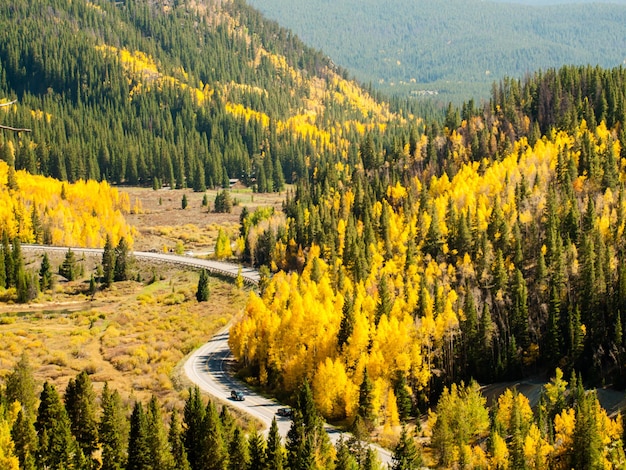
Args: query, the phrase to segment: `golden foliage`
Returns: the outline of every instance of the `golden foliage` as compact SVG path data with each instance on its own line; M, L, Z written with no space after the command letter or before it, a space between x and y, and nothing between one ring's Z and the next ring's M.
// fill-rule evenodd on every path
M7 186L8 165L0 160L0 229L7 231L10 238L19 237L21 241L27 243L42 242L44 238L43 231L48 232L52 245L91 247L103 247L108 234L115 245L123 237L132 245L134 230L125 222L124 215L130 211L130 202L127 194L110 187L107 182L85 181L81 180L73 184L65 183L51 178L29 174L24 171L16 171L17 191L9 190ZM33 227L34 213L39 226Z

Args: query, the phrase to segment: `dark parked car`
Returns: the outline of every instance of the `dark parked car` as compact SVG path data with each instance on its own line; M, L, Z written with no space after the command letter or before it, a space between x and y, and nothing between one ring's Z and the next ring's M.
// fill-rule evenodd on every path
M245 396L244 395L241 391L233 390L231 392L231 399L235 400L236 401L243 401L245 400Z
M279 408L276 413L278 416L287 417L291 417L293 414L293 412L291 408Z

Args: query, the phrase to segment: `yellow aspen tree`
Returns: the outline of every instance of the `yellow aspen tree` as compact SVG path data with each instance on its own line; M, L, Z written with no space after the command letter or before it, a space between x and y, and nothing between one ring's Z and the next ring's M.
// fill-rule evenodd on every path
M509 452L507 447L506 442L498 433L492 433L491 441L492 440L491 446L492 448L491 453L490 468L501 470L505 470L509 468Z
M0 467L4 470L19 470L19 462L18 458L15 454L15 446L11 436L11 430L12 424L6 416L7 413L3 404L0 408Z
M396 397L392 388L389 388L387 395L387 400L385 408L385 421L390 427L399 426L400 423Z
M549 442L542 436L538 427L533 423L530 428L529 431L524 440L524 455L527 465L532 469L540 470L548 467L548 463L549 457L553 449Z
M320 412L326 417L332 419L341 419L346 417L346 390L349 385L349 380L342 362L339 360L333 360L327 357L326 360L319 365L313 383L313 390L315 402Z

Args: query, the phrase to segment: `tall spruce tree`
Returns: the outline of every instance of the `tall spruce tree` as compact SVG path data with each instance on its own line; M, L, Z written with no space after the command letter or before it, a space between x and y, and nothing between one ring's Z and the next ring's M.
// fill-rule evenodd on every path
M101 400L101 405L102 411L98 429L99 433L99 440L102 450L102 470L121 470L125 467L128 444L128 435L129 425L119 393L115 390L111 392L107 383L105 383L102 393Z
M170 422L170 427L168 435L170 450L174 460L174 468L177 470L191 470L191 468L188 460L183 438L183 432L178 414L175 408L172 412Z
M224 442L224 437L222 425L216 408L212 401L208 401L205 411L204 418L201 424L200 435L200 448L202 459L200 468L204 470L226 470L228 461L227 443Z
M336 455L334 465L335 463L335 470L359 470L359 466L356 460L352 454L349 447L343 439L342 436L336 445Z
M258 465L258 459L255 463L254 467L251 465L250 456L248 448L248 443L239 427L235 427L232 437L228 445L228 470L232 470L247 469L251 470L256 467L256 468L263 469L261 460L261 466ZM263 455L262 442L262 437L261 439L261 448L257 455ZM256 444L258 450L258 444Z
M189 396L186 401L184 408L183 422L184 424L183 438L190 466L192 470L201 470L202 464L204 458L202 450L202 425L205 415L205 408L201 399L199 388L197 386L189 390Z
M174 459L170 450L167 433L164 426L161 413L160 406L154 394L148 404L146 414L146 441L150 458L149 459L152 468L157 468L161 470L176 470Z
M98 428L96 416L96 397L90 377L84 370L74 379L70 379L65 394L65 406L71 425L71 429L74 436L84 455L90 464L90 468L97 468L97 463L94 454L98 447Z
M270 466L265 461L266 456L265 452L266 452L264 439L259 432L254 429L248 438L249 465L247 470L264 470ZM232 450L229 457L230 461L229 466L233 469L233 463Z
M137 401L134 406L130 420L130 428L128 444L128 458L126 470L146 470L152 468L151 454L148 442L148 427L146 415L141 402Z
M116 282L128 280L129 247L124 237L122 237L118 243L117 247L115 249L115 256L114 273L113 278Z
M71 424L58 392L54 386L46 382L43 387L35 427L38 437L37 464L38 468L54 468L71 470L83 469L86 463L81 450L71 432Z
M209 298L209 290L208 281L209 277L206 269L201 270L197 288L196 297L198 302L206 302Z
M373 384L370 379L366 367L363 372L363 378L359 390L359 397L357 414L361 417L368 427L374 427L376 417L374 413L373 396Z
M27 418L34 422L36 414L37 400L37 386L28 356L25 352L22 352L19 360L6 378L4 396L5 401L10 404L17 401L21 404L21 408Z
M5 288L15 287L14 267L14 263L13 258L11 247L7 231L5 230L2 237L2 253L4 257L5 277Z
M78 275L77 262L75 254L72 250L68 248L63 263L59 267L59 274L65 278L69 281L73 281L76 280Z
M413 438L409 436L406 427L403 426L400 439L393 452L391 470L415 470L422 467L422 458L421 453L417 447Z
M39 274L40 289L43 292L53 287L53 274L48 255L44 253L41 264Z
M115 260L115 254L113 245L111 239L109 235L107 235L103 251L102 260L102 264L103 276L102 283L105 288L110 287L114 280Z
M37 436L32 419L22 409L18 413L16 420L13 424L11 431L11 437L15 446L15 454L18 458L21 470L34 470L37 468L35 458L37 454Z
M268 470L283 470L284 455L277 423L275 417L273 417L267 440L267 445L265 451L265 465Z
M0 247L0 289L4 290L7 286L7 278L5 264L5 253L4 248L1 244Z

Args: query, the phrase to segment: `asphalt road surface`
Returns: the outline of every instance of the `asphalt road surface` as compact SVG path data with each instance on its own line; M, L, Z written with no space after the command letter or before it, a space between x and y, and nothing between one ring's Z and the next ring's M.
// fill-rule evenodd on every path
M203 391L222 401L226 401L232 406L254 417L266 426L265 433L269 428L273 418L276 418L280 434L284 445L291 423L290 418L277 415L278 409L286 406L275 401L257 394L230 374L234 360L228 345L228 326L214 336L205 344L191 354L184 365L184 370L189 379ZM206 269L212 272L236 278L240 272L245 282L252 284L259 284L259 274L256 270L229 263L156 252L133 252L132 257L153 260L157 262L172 263L199 269ZM22 245L22 249L26 251L66 252L69 247L58 247L35 245ZM391 452L376 446L382 465L391 464ZM343 433L338 429L326 424L325 428L334 444ZM77 254L86 254L97 255L102 253L103 249L77 248L70 248ZM238 401L231 399L231 390L242 391L246 400Z

